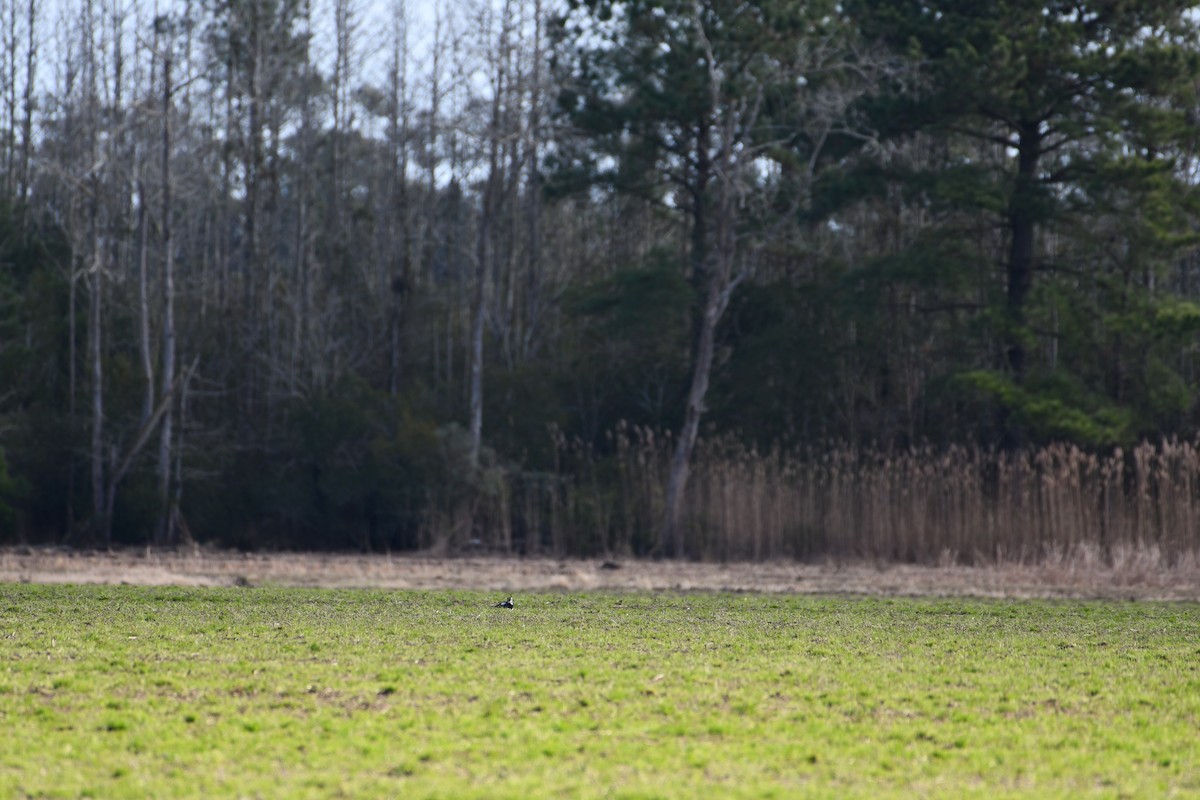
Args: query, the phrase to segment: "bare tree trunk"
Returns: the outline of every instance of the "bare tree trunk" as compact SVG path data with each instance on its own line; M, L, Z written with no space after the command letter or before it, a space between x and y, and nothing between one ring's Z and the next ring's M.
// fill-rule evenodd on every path
M88 269L87 282L89 292L88 315L88 354L91 383L91 423L90 464L93 508L92 529L94 535L99 535L105 547L111 546L111 511L106 502L104 438L104 404L102 330L105 243L100 216L101 175L103 165L100 155L100 117L97 100L97 64L94 9L92 2L85 4L82 34L84 40L82 44L85 74L82 88L85 93L87 152L86 184L89 195L88 230L91 262Z
M9 0L7 8L2 10L8 13L0 18L8 23L3 58L0 67L5 74L3 84L4 88L5 110L4 118L0 120L0 131L7 127L7 134L4 138L4 154L3 158L4 182L2 189L5 197L10 197L13 192L14 167L16 162L16 95L18 57L17 6L16 0Z
M194 542L182 515L183 469L184 438L186 422L188 395L191 379L195 365L199 362L194 362L192 367L183 377L181 387L179 404L180 410L179 431L175 448L174 497L171 507L172 525L176 532L176 541L191 546Z
M714 355L716 329L741 278L733 276L736 243L734 227L734 213L730 188L723 186L716 223L717 242L712 256L704 305L695 347L691 382L684 411L684 421L675 447L668 478L661 540L664 555L678 557L686 555L680 527L685 494L690 474L690 466L701 420L704 413Z
M713 269L709 244L709 198L712 170L710 147L711 127L706 123L696 131L696 156L695 175L691 188L690 281L704 304L699 313L693 311L692 322L691 379L682 425L669 470L660 540L663 557L682 557L684 548L680 527L685 492L690 475L690 465L708 386L712 358L716 321L714 316L717 276Z
M310 296L311 246L310 220L312 192L313 130L312 93L306 86L301 102L301 128L299 134L302 162L299 166L299 188L295 250L295 290L298 296L294 302L294 314L289 372L289 392L294 397L299 391L298 375L308 347L308 318L311 312ZM312 79L312 67L308 35L303 40L303 69L307 85ZM306 0L303 13L307 34L313 30L311 0Z
M470 344L469 428L470 440L470 462L477 466L482 442L483 378L484 336L487 297L486 286L495 248L492 240L495 211L495 199L498 188L501 128L501 96L505 88L505 60L507 48L507 23L509 16L509 2L506 0L499 52L496 57L490 125L488 131L488 174L485 185L477 233L475 281L472 305L472 326Z
M401 380L402 352L402 330L407 296L413 287L412 268L412 214L409 208L408 175L408 142L410 127L407 99L408 63L408 14L404 0L396 0L393 10L395 25L392 34L392 63L390 71L389 136L389 194L393 213L400 213L399 272L390 276L391 303L389 316L388 389L390 396L397 397ZM389 260L388 267L394 269L394 258ZM393 255L397 248L393 242Z
M542 286L542 209L540 159L542 80L541 72L543 24L542 0L534 0L534 43L529 101L527 171L527 235L528 239L525 325L521 349L522 360L532 356L539 332L542 310L541 300Z
M138 193L137 227L139 234L137 265L138 314L139 330L139 351L144 383L143 405L140 424L144 425L153 413L155 405L155 380L151 339L151 326L149 278L149 221L147 212L149 199L139 159L135 158L133 162L133 182ZM156 19L153 43L151 49L151 92L153 88L153 64L157 51L159 38L158 23Z
M435 4L434 17L434 31L430 72L428 126L426 148L426 177L427 192L425 212L422 216L421 267L414 275L414 285L432 285L432 266L435 260L436 249L438 196L437 191L437 155L438 119L440 112L440 75L442 36L442 13L440 4ZM433 353L433 386L438 386L442 375L440 354L441 332L436 321L432 326ZM452 398L450 374L450 340L448 323L445 352L446 371L445 394L448 404Z
M102 349L102 322L103 260L104 242L99 233L96 206L99 202L93 199L92 222L93 229L91 263L88 274L89 299L88 316L88 341L91 384L92 429L91 436L91 477L93 497L93 526L100 535L106 548L111 546L111 529L110 510L106 507L104 443L104 405Z
M173 383L167 387L150 417L139 429L125 454L120 458L113 447L112 464L108 478L106 496L108 509L113 509L117 488L138 455L150 440L154 431L160 424L165 413L172 408L181 387L189 381L196 367L197 359L184 374L178 375Z
M228 296L229 288L229 268L233 253L233 248L227 227L231 215L230 206L233 174L232 147L226 146L221 148L222 173L218 209L218 219L219 241L217 291L216 302L219 313L225 313L231 303ZM226 85L224 111L224 126L228 136L232 137L235 124L234 107L234 67L231 55L226 62ZM224 341L229 342L230 332L226 331Z
M246 157L246 178L244 223L243 304L242 312L245 323L245 332L240 338L247 369L242 388L243 402L242 407L243 421L252 420L257 401L259 365L258 351L262 343L258 306L260 301L258 283L265 264L260 258L259 229L260 182L263 170L263 135L262 90L265 44L263 27L267 24L261 15L261 5L254 3L252 8L247 41L251 61L247 66L248 150ZM269 284L265 274L262 282Z
M163 272L162 281L163 297L161 390L163 402L167 404L161 424L158 460L158 491L160 503L160 512L156 535L159 544L173 545L175 541L174 516L169 495L171 476L171 452L174 404L170 393L175 381L175 360L176 338L174 312L174 242L173 238L171 166L171 72L172 64L171 43L169 40L163 60L162 133L162 159L161 174L162 188Z
M141 419L142 424L149 418L153 411L155 403L155 386L151 339L151 323L150 319L148 262L149 258L149 225L146 212L148 200L144 181L139 177L135 179L139 194L138 213L139 244L138 269L139 354L143 371L144 385L143 405Z
M425 225L425 234L426 244L431 254L435 246L434 239L437 222L437 180L439 121L441 110L441 83L440 79L442 38L443 32L442 13L440 3L435 10L435 22L430 73L430 105L428 117L427 168L426 180L428 194ZM426 258L427 268L432 262L433 258Z
M35 83L36 61L36 0L29 0L27 19L27 36L26 69L23 102L22 143L20 172L19 201L23 215L29 199L31 182L30 167L32 148L32 125L34 108L33 95Z
M334 202L328 204L330 215L328 231L332 234L335 250L341 249L346 235L342 211L343 184L345 183L343 163L343 145L349 130L349 112L351 85L352 37L355 26L355 9L352 0L334 0L335 54L332 82L332 117L333 127L330 151L330 180Z
M484 327L486 308L486 293L487 271L491 250L489 239L491 235L491 198L494 171L488 177L479 225L476 258L475 280L472 303L472 324L470 344L469 427L470 441L470 463L477 467L481 448L482 430ZM493 160L492 171L496 168ZM495 146L493 142L493 159Z
M708 109L710 123L702 126L697 136L698 179L693 186L693 279L704 290L704 304L695 335L691 382L684 412L684 419L669 473L661 535L663 555L681 557L685 552L680 526L691 461L708 390L714 353L716 329L734 291L744 277L744 272L733 276L737 257L738 191L743 185L743 158L754 158L751 154L740 155L737 149L757 120L761 99L739 98L731 102L723 101L716 57L697 20L696 30L706 48L710 90ZM716 152L710 153L713 134L719 136ZM715 191L715 208L710 208L708 194ZM710 224L713 242L709 243ZM716 213L710 221L709 210Z
M1038 165L1041 154L1042 136L1039 122L1021 120L1017 151L1018 169L1014 188L1010 196L1007 214L1011 237L1007 262L1005 356L1014 381L1019 385L1025 381L1027 370L1027 355L1025 341L1026 303L1034 278L1034 255L1038 182ZM1024 445L1025 433L1008 407L1000 410L1001 441L1006 449L1016 449Z
M77 316L78 272L74 263L71 263L68 284L68 426L73 440L76 432L77 414L77 369L78 365L76 320ZM73 535L75 526L75 486L77 447L70 447L68 463L65 529L67 538Z

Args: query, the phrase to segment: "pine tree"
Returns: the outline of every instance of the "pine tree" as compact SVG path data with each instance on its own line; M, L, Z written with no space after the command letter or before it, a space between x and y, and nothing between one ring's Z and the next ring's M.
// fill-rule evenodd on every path
M714 357L716 330L734 292L753 268L753 253L802 207L827 144L844 126L844 112L854 94L846 75L863 76L863 64L850 64L839 42L845 34L833 3L649 0L615 3L604 0L575 1L562 24L564 40L570 42L560 106L584 144L564 173L655 201L687 231L686 273L693 292L691 364L680 429L667 486L660 547L666 556L684 554L679 527L692 450L704 412Z
M919 65L920 81L885 87L872 104L873 116L885 134L897 139L919 131L943 137L949 155L937 176L904 176L911 186L921 186L934 202L957 202L992 217L1003 230L1002 359L999 372L975 376L1001 401L1005 440L1017 445L1024 437L1020 418L1037 399L1030 392L1031 348L1036 336L1031 323L1031 301L1038 276L1057 267L1038 243L1042 232L1097 217L1119 202L1128 213L1141 214L1139 199L1161 190L1162 177L1173 170L1171 143L1186 130L1189 103L1180 101L1192 92L1197 71L1197 28L1191 3L1174 0L1140 3L1015 1L983 4L966 0L856 0L847 6L868 37L883 41L895 54Z

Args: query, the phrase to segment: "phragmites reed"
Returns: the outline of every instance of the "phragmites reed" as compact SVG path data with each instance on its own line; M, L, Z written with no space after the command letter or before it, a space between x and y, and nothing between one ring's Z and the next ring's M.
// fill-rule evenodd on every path
M1200 444L1172 439L1099 454L1063 443L1015 453L965 446L882 451L837 446L759 450L724 437L698 442L687 496L683 543L687 557L706 560L859 559L930 564L1074 563L1167 565L1196 558L1200 547ZM553 474L509 472L497 476L495 486L472 498L469 510L434 509L424 541L458 548L470 530L470 542L491 552L586 556L654 555L673 443L670 435L623 424L607 436L602 450L555 434L557 461Z

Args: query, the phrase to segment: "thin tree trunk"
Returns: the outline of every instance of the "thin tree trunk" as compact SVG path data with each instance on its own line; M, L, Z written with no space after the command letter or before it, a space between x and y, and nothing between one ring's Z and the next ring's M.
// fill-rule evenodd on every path
M163 400L167 405L163 415L160 433L158 468L158 488L160 511L156 538L159 544L171 545L175 544L174 516L169 495L171 475L171 452L173 421L173 404L170 394L175 381L175 360L176 338L174 314L174 250L172 210L171 159L171 77L172 57L169 48L163 60L162 135L162 157L161 176L162 184L163 274L162 278L163 298L161 391Z
M248 129L248 152L246 156L246 184L244 226L243 301L244 334L240 337L242 349L247 365L247 374L243 377L242 406L243 422L250 423L258 398L258 379L260 360L257 356L262 343L258 305L260 301L258 284L265 265L260 258L259 201L263 159L263 130L261 89L263 62L265 57L262 28L265 24L256 5L251 15L248 45L251 61L248 65L247 79ZM269 276L262 275L263 285L269 285Z
M141 426L124 456L119 458L115 448L113 448L111 466L105 494L107 498L107 506L110 510L114 507L116 490L138 455L150 440L155 428L159 426L165 413L172 408L182 385L189 381L196 367L199 360L195 360L186 373L177 376L175 381L166 388L150 418Z
M1007 356L1015 380L1019 383L1023 381L1027 368L1022 328L1025 322L1025 304L1033 279L1034 244L1036 219L1034 209L1038 164L1042 139L1036 122L1022 127L1019 144L1016 186L1010 201L1009 218L1011 241L1007 273L1007 307L1010 327Z
M1036 202L1038 161L1041 154L1041 135L1038 123L1034 122L1021 125L1018 146L1018 168L1015 187L1009 202L1008 219L1012 235L1007 267L1006 348L1007 363L1016 384L1024 383L1027 371L1027 355L1024 341L1026 321L1025 306L1033 281L1036 217L1034 209ZM1012 416L1011 409L1003 408L1000 412L1000 425L1003 444L1006 448L1019 448L1024 443L1024 433Z
M308 319L311 312L310 295L311 238L310 205L312 191L313 129L312 92L306 90L301 101L301 116L300 145L303 158L299 171L299 189L295 251L296 289L298 296L294 305L294 314L289 372L289 392L294 398L299 390L299 379L298 374L308 349ZM309 45L309 35L304 37L303 66L306 82L311 81L313 73ZM313 30L311 0L305 3L303 14L308 34Z
M521 357L526 360L532 355L539 332L541 313L542 265L542 240L541 217L542 209L539 140L541 133L540 107L542 100L541 72L542 46L542 0L534 0L534 44L529 104L527 170L527 233L528 241L525 328L523 337Z
M149 224L147 211L149 200L139 158L133 158L134 181L138 194L137 228L139 233L137 286L138 292L139 338L139 353L143 372L144 388L143 405L140 423L144 425L154 411L155 403L155 380L151 339L151 326L149 276ZM151 73L151 91L153 87L154 57L157 53L159 32L156 24L152 48Z
M72 441L76 435L77 415L77 332L76 328L77 306L77 291L78 272L71 262L68 285L68 426ZM68 463L65 533L69 538L74 534L75 522L75 487L77 448L72 446L69 450Z
M93 218L92 263L88 275L89 297L88 325L89 357L91 380L92 429L91 436L91 477L93 497L93 523L106 548L111 546L111 527L106 500L103 444L104 440L104 406L102 350L102 301L103 279L102 263L104 242L98 232L97 210L93 199Z
M661 537L663 555L681 557L685 554L681 521L692 456L705 406L714 354L716 329L734 291L744 274L732 277L737 253L737 189L739 162L733 149L739 124L748 130L758 111L743 118L746 106L723 104L720 95L720 79L715 70L716 61L709 47L708 56L711 90L710 113L724 115L719 149L714 160L710 155L715 125L705 121L697 131L697 179L693 185L692 280L704 293L703 310L696 322L690 386L684 412L684 418L669 472ZM716 190L715 217L710 220L709 193ZM713 240L710 246L710 225Z
M701 420L706 409L705 404L714 357L716 329L741 278L732 276L736 248L731 193L726 186L716 227L718 240L712 257L717 261L708 267L709 278L695 346L691 381L686 403L683 423L674 451L668 477L661 537L663 555L678 558L686 555L681 526L684 499L690 475L690 467Z
M139 177L135 181L139 192L138 215L139 241L138 270L139 352L143 371L144 385L143 407L141 418L143 424L153 412L155 402L155 381L151 341L151 323L150 319L148 263L149 257L147 207L148 198L143 180Z
M432 45L432 61L430 69L430 106L428 120L427 175L428 198L426 203L425 234L425 245L430 257L424 259L424 266L428 271L434 260L433 255L436 249L438 202L437 178L439 121L441 93L440 71L442 38L442 13L440 4L436 4L434 34ZM426 276L432 283L432 274Z
M691 189L690 278L698 299L703 298L704 306L692 315L691 378L683 422L669 470L660 540L662 555L668 557L681 557L684 551L680 526L684 497L690 473L690 464L707 393L716 321L712 313L717 295L715 265L710 263L708 197L711 182L710 129L706 123L696 131L697 160L696 172Z
M1 121L7 124L7 133L4 137L4 183L2 189L5 197L12 197L16 158L16 95L18 54L17 22L17 0L9 0L7 12L8 29L4 57L8 60L3 64L7 68L5 78L5 118Z
M485 285L487 278L487 266L491 248L489 243L491 223L490 201L492 178L488 178L478 232L475 278L472 303L472 324L470 344L469 430L470 438L470 464L477 467L481 448L483 388L482 384L484 324L486 296Z
M408 175L408 142L410 126L407 106L408 50L407 8L403 0L397 0L393 13L398 25L393 31L393 60L390 77L389 137L390 141L389 173L390 177L389 196L392 202L393 213L400 213L399 273L391 275L390 290L388 387L390 396L397 397L401 381L402 355L402 329L404 322L405 303L409 291L413 288L412 265L412 214L409 208ZM393 240L392 249L393 255L397 249Z
M492 238L499 170L501 119L501 96L505 86L504 52L507 46L506 37L502 33L492 97L491 122L488 133L489 138L488 175L485 185L478 231L470 349L469 429L470 437L470 460L472 465L477 465L481 448L482 438L484 329L486 310L486 285L491 261L495 256ZM505 9L505 24L507 24L508 6L506 2Z
M36 0L29 0L27 19L27 42L25 82L23 95L24 105L23 109L21 162L20 169L20 186L19 203L23 216L29 198L31 181L30 168L32 149L32 124L34 108L33 95L35 83L36 59Z
M234 150L230 147L222 147L221 151L222 157L222 173L217 226L219 233L218 241L220 249L217 256L218 262L217 308L220 313L224 314L232 303L229 299L229 270L233 248L228 230L231 215L230 208L233 170L232 155ZM225 128L232 136L235 124L234 109L234 67L231 55L226 64L226 84L224 118ZM231 333L227 331L225 335L228 343Z
M88 353L91 382L91 426L90 459L93 511L92 522L93 534L98 534L106 548L111 546L111 510L106 503L104 436L104 406L102 330L104 260L106 248L100 220L101 168L99 127L101 123L97 100L97 68L94 9L89 1L84 7L83 47L86 71L83 89L87 94L85 102L88 149L89 234L91 263L88 270L89 303L88 308Z
M182 516L183 467L184 440L186 421L188 394L192 375L198 361L193 363L192 367L183 377L179 402L180 412L179 429L175 450L174 489L174 496L171 508L171 524L175 530L177 541L186 545L194 545L194 541Z

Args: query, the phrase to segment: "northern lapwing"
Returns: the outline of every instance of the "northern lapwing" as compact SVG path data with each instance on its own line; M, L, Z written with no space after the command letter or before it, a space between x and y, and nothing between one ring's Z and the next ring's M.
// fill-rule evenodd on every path
M500 608L506 608L510 609L514 608L513 598L510 594L504 601L496 603L493 607Z

